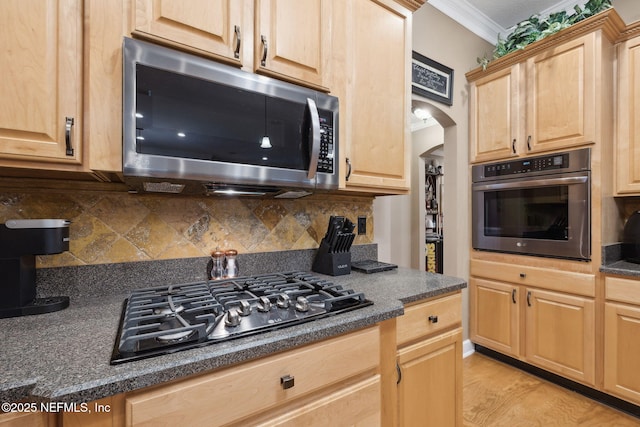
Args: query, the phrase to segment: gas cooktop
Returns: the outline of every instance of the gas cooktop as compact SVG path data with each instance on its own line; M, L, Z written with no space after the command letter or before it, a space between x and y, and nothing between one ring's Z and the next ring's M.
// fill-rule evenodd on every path
M135 290L124 303L121 320L110 364L116 364L198 347L278 328L286 327L372 305L362 294L304 272L288 272L181 284Z

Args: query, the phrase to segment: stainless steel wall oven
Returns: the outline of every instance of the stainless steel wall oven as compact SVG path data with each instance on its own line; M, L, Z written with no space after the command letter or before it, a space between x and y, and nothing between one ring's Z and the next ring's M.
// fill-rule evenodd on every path
M472 245L473 249L588 261L591 257L590 218L590 148L489 164L472 166Z

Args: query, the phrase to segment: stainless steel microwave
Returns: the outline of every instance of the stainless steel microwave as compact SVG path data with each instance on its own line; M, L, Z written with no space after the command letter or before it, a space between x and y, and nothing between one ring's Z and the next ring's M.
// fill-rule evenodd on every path
M477 250L493 251L588 261L591 257L590 148L489 164L472 166L472 247Z
M200 57L146 42L125 38L123 49L123 169L124 180L133 190L181 193L209 193L218 191L245 194L277 193L282 189L326 190L337 189L339 180L338 159L338 99L324 93L264 76L250 73Z

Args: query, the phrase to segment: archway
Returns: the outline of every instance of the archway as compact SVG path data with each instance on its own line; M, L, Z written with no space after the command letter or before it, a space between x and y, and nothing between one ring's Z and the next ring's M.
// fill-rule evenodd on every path
M446 180L444 173L446 160L445 153L445 128L455 126L455 122L447 114L424 98L414 95L412 99L411 127L412 133L412 165L411 180L412 190L411 194L412 228L415 232L411 236L412 243L411 260L412 267L434 272L443 272L443 245L446 240L444 225L444 206L446 191L444 191Z

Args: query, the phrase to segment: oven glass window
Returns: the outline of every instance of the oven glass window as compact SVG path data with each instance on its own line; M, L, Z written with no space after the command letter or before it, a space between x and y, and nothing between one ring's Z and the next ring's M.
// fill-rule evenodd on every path
M568 240L569 191L568 186L554 186L533 188L509 190L489 191L484 193L484 236L558 240Z

